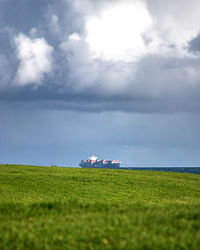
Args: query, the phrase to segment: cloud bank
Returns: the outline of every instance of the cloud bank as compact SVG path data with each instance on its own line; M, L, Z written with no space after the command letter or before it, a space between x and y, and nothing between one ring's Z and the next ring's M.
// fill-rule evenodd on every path
M14 65L9 76L4 73L1 83L4 88L3 99L9 98L9 91L13 86L14 100L23 99L21 89L23 86L24 96L28 96L33 100L39 98L45 102L53 102L55 106L69 109L90 110L115 110L153 112L197 111L199 107L200 82L199 69L200 65L199 42L200 19L197 13L200 9L199 1L194 0L192 4L178 0L174 1L130 0L105 1L77 0L73 1L61 0L54 3L50 1L41 12L41 6L35 3L35 9L40 9L35 14L41 22L33 25L33 21L30 17L30 25L15 27L14 23L6 28L12 29L12 36L9 36L11 46L2 54L0 62L4 68L11 63ZM9 53L15 52L15 58L11 57ZM191 17L188 22L186 15Z

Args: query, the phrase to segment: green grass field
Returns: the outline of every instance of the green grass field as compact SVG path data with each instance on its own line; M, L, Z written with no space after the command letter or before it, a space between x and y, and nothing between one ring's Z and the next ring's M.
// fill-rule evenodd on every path
M200 175L162 172L95 169L81 169L48 167L15 166L7 165L0 165L0 249L109 249L200 249Z

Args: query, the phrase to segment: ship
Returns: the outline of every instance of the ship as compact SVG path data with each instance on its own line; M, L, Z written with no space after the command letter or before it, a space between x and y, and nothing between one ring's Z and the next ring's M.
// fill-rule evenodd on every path
M85 168L107 168L116 169L120 168L120 166L121 162L118 160L102 160L98 159L95 155L91 155L89 158L89 160L81 160L80 164L79 165L80 167Z

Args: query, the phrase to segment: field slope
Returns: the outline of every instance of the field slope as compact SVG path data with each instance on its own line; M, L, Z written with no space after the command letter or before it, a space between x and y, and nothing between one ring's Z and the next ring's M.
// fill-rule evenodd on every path
M0 249L99 249L199 249L200 243L200 175L162 172L94 169L81 169L49 167L16 166L6 165L0 165Z

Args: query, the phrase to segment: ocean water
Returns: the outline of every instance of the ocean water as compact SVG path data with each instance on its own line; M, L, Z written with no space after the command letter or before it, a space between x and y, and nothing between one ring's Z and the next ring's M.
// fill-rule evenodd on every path
M124 168L124 169L135 170L139 170L156 171L163 171L170 172L187 173L196 174L200 174L200 167L132 167L128 168Z

